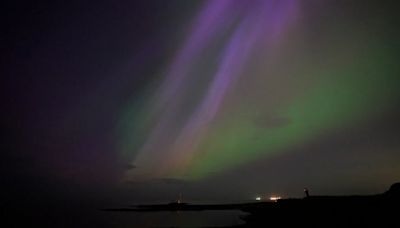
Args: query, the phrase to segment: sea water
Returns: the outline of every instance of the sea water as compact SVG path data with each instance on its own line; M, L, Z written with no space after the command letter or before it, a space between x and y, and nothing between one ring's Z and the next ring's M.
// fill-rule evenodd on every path
M206 210L204 211L172 211L150 212L115 211L102 211L99 215L101 214L101 219L105 222L102 224L111 227L121 228L148 227L220 227L238 225L242 224L245 222L239 218L247 214L238 210Z

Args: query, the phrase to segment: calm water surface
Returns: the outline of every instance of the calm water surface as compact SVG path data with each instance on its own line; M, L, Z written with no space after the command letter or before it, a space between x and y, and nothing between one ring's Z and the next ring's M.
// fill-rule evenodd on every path
M208 210L206 211L189 211L167 212L119 212L101 211L99 215L103 221L111 227L121 228L136 227L220 227L243 224L243 220L239 217L247 214L237 210Z

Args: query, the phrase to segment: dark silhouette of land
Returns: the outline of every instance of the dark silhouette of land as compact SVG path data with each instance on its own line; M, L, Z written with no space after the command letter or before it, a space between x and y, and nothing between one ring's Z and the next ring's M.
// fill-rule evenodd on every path
M249 212L249 215L242 218L247 224L237 227L266 227L272 224L281 226L292 225L310 227L337 227L360 226L369 227L373 226L378 227L400 227L400 219L399 215L400 203L400 183L395 183L386 193L367 196L309 196L302 199L290 199L280 200L275 204L268 206L259 205L249 208L243 208L243 211Z
M139 205L134 207L110 209L103 209L109 211L140 211L144 212L151 211L190 211L213 210L241 210L250 214L241 218L247 223L235 227L267 227L273 225L278 225L282 227L289 225L294 225L298 227L344 227L353 226L400 227L400 183L396 183L391 186L389 190L381 194L364 196L310 196L307 189L306 198L294 199L281 199L275 202L261 202L238 204L217 204L199 205L175 202L169 204L147 205Z

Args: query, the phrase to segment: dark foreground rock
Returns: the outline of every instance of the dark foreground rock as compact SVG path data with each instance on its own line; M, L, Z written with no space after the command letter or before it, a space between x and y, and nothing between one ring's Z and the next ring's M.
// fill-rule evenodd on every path
M238 227L269 227L273 226L282 227L373 227L400 227L400 183L396 183L388 191L383 194L368 196L319 196L309 197L302 199L290 199L280 200L272 206L264 207L262 206L250 208L244 208L242 209L250 214L242 218L247 223Z

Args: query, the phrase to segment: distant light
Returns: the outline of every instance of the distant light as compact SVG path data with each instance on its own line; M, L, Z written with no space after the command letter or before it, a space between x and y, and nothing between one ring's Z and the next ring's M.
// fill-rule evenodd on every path
M275 202L280 199L282 198L279 196L272 196L269 198L271 201L275 201Z
M260 201L261 199L261 197L256 197L255 199L256 201Z

